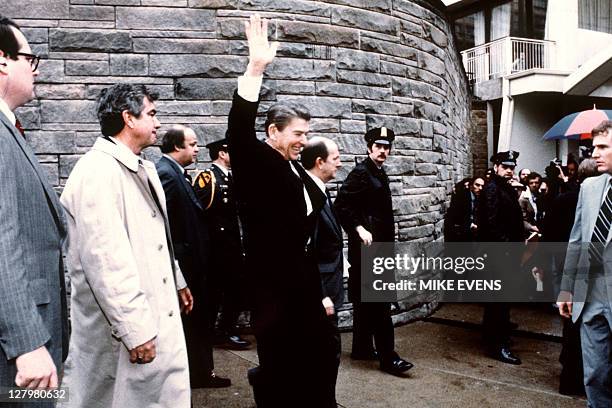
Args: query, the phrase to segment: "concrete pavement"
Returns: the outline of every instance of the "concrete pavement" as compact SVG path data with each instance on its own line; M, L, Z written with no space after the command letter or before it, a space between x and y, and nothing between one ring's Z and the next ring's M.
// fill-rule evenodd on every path
M337 400L342 408L465 407L586 407L585 399L562 396L557 392L560 367L558 362L560 325L559 319L551 313L518 305L513 309L512 320L519 324L513 348L524 362L521 366L507 365L486 357L481 350L480 332L476 329L482 313L479 305L444 305L430 320L417 322L396 328L396 350L415 365L406 378L397 378L379 371L376 362L351 361L350 356L351 333L342 333L342 358L337 389ZM194 389L194 407L227 408L254 408L251 390L246 379L246 369L256 366L257 358L255 350L233 351L214 349L217 374L232 378L233 385L225 389Z

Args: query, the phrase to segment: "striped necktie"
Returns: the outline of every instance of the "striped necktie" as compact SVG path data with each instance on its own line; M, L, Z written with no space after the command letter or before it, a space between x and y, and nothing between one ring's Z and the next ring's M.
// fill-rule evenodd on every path
M609 185L606 196L602 205L601 206L599 213L591 239L591 242L589 246L589 252L591 265L602 265L603 257L603 251L607 242L607 238L609 233L612 220L612 187Z

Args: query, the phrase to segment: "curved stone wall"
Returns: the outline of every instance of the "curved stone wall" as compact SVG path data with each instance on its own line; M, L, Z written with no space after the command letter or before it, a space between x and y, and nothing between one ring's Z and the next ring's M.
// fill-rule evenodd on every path
M441 238L443 214L452 183L470 174L472 158L469 140L469 97L466 77L439 0L338 0L318 1L296 0L66 0L25 1L5 0L1 12L19 22L35 51L44 56L36 86L37 100L18 111L33 147L55 185L61 187L79 156L93 144L99 129L93 113L94 101L101 87L120 81L143 82L160 92L159 111L162 124L183 123L196 129L201 146L224 135L235 78L243 72L248 58L242 20L255 10L271 19L270 35L281 43L276 62L267 70L261 111L276 100L297 99L313 111L312 132L333 138L340 146L344 167L337 175L341 181L353 166L355 157L366 153L362 137L369 127L386 126L395 130L398 137L388 164L399 240L436 240ZM422 307L398 317L402 321L428 312L433 305L425 299ZM206 167L207 151L202 148L199 167ZM403 312L412 305L401 305Z

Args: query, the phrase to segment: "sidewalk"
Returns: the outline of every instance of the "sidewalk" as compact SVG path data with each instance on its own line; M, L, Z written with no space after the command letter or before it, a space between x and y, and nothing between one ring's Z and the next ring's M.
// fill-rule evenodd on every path
M519 325L513 348L523 361L521 366L507 365L486 357L480 349L480 332L474 328L481 318L481 308L476 305L444 305L431 320L417 322L396 328L396 350L415 365L407 378L397 378L379 371L375 362L351 361L350 356L351 333L342 333L342 359L337 389L337 400L341 407L352 408L403 407L478 407L586 407L586 400L559 395L557 391L560 368L558 361L560 349L557 336L560 332L560 322L553 314L518 306L513 311L512 320ZM232 378L232 388L194 390L194 408L247 408L254 407L251 390L246 379L246 370L256 365L257 357L255 350L233 351L215 349L216 373ZM294 357L299 361L299 349Z

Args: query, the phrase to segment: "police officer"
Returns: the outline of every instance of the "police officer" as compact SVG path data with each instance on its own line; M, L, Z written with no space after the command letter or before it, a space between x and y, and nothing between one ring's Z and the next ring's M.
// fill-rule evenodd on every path
M492 177L481 193L477 211L478 223L478 241L483 242L522 242L524 238L524 230L522 212L518 201L517 194L511 183L519 153L511 150L497 153L490 158L494 164ZM505 363L520 365L521 361L509 348L511 327L510 316L510 307L509 303L496 302L492 303L486 303L483 318L483 336L489 356ZM496 267L506 277L512 273L516 273L521 269L516 256L507 255L501 259L497 259ZM513 283L506 280L507 284Z
M360 290L361 282L361 265L360 254L361 244L369 245L373 242L394 242L395 234L392 201L389 180L383 166L390 152L395 136L393 130L384 127L372 129L365 134L368 156L350 172L340 189L334 206L343 228L348 235L349 285L349 299L353 304L353 338L351 358L358 360L380 360L380 369L394 375L400 375L414 366L400 357L394 350L394 330L390 310L390 303L362 303ZM377 346L374 350L372 339Z
M251 343L239 336L236 326L240 311L244 309L243 301L244 263L240 228L237 205L233 195L233 186L227 140L225 138L207 144L212 165L206 172L200 173L194 182L195 190L206 209L206 216L208 221L211 244L211 256L212 266L208 280L212 298L210 314L214 322L221 307L221 312L215 344L226 348L240 350L249 348Z

